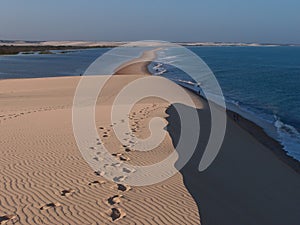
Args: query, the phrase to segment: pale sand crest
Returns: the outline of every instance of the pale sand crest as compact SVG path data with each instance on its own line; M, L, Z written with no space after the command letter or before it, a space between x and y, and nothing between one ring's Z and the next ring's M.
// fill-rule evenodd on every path
M95 173L82 158L74 139L71 121L72 117L71 107L76 86L80 77L61 77L57 78L10 80L4 80L0 82L0 114L1 174L0 199L1 203L0 216L14 215L7 224L123 224L199 224L199 218L197 206L193 199L184 186L183 179L180 173L161 183L144 187L132 187L116 184L103 178L100 173ZM121 75L113 77L104 90L96 108L96 122L99 134L104 143L121 162L125 160L136 165L145 165L157 162L174 150L170 136L166 137L162 145L152 151L146 152L132 152L127 148L121 145L112 132L112 125L110 121L110 108L115 96L124 85L140 76ZM144 128L153 116L163 118L167 116L165 112L169 104L158 99L148 98L136 105L132 113L135 124L136 134L142 138L147 136L149 131ZM95 146L91 146L90 152L94 150L99 143L95 140Z

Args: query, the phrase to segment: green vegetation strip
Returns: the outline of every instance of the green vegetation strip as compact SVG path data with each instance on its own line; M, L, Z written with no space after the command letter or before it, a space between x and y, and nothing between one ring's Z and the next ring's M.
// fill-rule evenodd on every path
M91 47L81 46L16 46L10 45L12 46L6 46L2 45L1 47L0 45L0 55L13 55L23 52L26 54L31 54L34 52L39 52L42 54L51 54L50 50L62 50L81 49L102 48L111 48L115 46L95 46Z

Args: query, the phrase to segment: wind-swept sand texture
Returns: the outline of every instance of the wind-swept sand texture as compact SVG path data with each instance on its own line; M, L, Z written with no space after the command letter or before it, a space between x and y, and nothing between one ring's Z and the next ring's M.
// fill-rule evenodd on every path
M1 176L0 193L0 215L7 224L199 224L198 207L185 187L180 173L161 183L144 187L132 187L112 182L103 178L99 172L93 171L83 159L76 145L72 128L72 100L79 77L63 77L59 78L8 80L0 80L0 142L1 146L0 171ZM113 77L103 92L96 108L96 123L101 140L121 162L143 165L152 163L160 160L174 150L169 135L162 145L150 152L133 152L127 147L122 146L116 139L113 133L109 110L115 95L123 85L141 76L122 75ZM165 112L168 104L160 99L149 98L136 105L132 112L132 123L136 122L135 127L137 136L146 136L149 132L145 127L152 116L163 118L167 116ZM98 142L89 151L95 151ZM121 182L123 178L118 178L116 182ZM133 171L124 171L130 173Z

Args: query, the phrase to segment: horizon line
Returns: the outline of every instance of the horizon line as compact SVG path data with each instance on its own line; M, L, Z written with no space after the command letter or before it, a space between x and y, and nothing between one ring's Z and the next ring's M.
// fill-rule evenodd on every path
M220 44L231 45L229 44L236 45L244 45L242 44L249 45L266 45L293 46L297 45L296 46L300 45L300 43L288 43L268 42L250 42L230 41L168 41L171 43L200 44ZM20 42L33 44L33 43L54 42L72 42L97 43L124 43L137 42L135 41L128 41L124 40L120 41L96 40L36 40L16 39L0 39L0 43L11 43L9 42L15 43ZM156 40L152 40L150 41L154 41Z

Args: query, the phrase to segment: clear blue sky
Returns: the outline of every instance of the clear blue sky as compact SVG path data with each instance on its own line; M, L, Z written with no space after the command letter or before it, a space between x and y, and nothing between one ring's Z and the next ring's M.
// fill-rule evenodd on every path
M148 40L185 41L209 41L279 43L300 43L300 0L19 0L18 0L0 0L0 39L45 40L103 40L121 41Z

